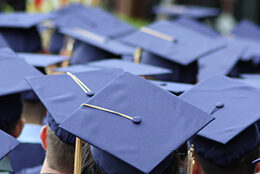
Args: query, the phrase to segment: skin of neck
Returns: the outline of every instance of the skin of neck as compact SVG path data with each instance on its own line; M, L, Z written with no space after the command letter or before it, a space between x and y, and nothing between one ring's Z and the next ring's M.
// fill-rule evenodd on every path
M50 167L49 167L47 158L45 158L41 171L42 174L48 174L46 173L51 174L74 174L72 173L67 173L59 171L56 170Z

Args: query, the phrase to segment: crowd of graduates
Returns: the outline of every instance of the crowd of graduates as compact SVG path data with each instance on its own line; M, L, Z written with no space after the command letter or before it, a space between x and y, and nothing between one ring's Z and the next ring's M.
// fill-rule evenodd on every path
M155 20L151 24L137 28L123 21L101 8L74 3L49 13L30 13L22 12L0 13L0 173L35 174L41 173L74 174L234 174L254 174L259 172L260 111L258 103L260 99L260 27L249 20L242 20L229 33L221 34L202 21L217 17L220 13L219 9L193 6L154 6L154 14L167 15L168 19Z

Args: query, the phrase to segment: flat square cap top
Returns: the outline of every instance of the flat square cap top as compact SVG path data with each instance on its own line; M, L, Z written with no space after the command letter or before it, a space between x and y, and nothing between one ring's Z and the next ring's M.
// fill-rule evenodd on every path
M14 56L13 57L7 56L8 57L4 57L0 58L0 79L1 83L0 88L0 96L1 96L18 93L27 91L31 90L31 88L25 80L26 77L42 75L43 74L23 60Z
M129 72L135 75L153 75L166 74L171 73L171 70L169 70L165 68L158 67L146 64L136 64L136 63L124 60L116 59L109 59L107 60L103 60L91 62L87 64L72 65L67 67L54 69L56 70L54 71L67 72L72 72L74 73L79 72L83 72L96 70L115 69L120 69L124 71Z
M0 147L1 145L0 152L0 160L6 156L9 152L16 148L19 144L19 142L14 138L1 130L0 131Z
M216 74L221 75L228 75L234 67L246 50L247 52L248 46L246 44L234 41L229 41L226 47L210 54L205 56L200 59L199 60L199 70L198 77L199 81L200 81L209 77Z
M7 28L29 28L37 25L48 18L48 15L44 14L27 13L23 12L17 12L13 13L1 13L0 16L0 27Z
M224 76L213 76L199 83L194 87L188 91L184 92L180 97L189 103L199 108L217 118L197 134L206 138L220 143L225 144L235 137L248 127L258 121L260 117L259 113L260 109L258 105L258 102L260 98L260 90L244 83L242 83Z
M171 70L164 68L159 67L151 65L139 63L139 64L132 62L124 60L116 59L107 59L109 60L104 60L87 63L89 64L87 65L99 67L102 69L107 68L116 68L121 69L127 72L129 72L135 75L153 75L166 74L171 73Z
M240 42L238 43L244 44L248 46L248 49L245 51L241 57L241 60L246 61L248 61L260 56L260 42L251 39L245 38L236 37L235 39L234 37L234 41L236 42Z
M62 74L58 75L53 75L34 77L26 79L36 94L45 106L49 112L56 122L58 124L66 118L70 114L75 110L85 101L90 98L82 89L72 78L72 77L66 74ZM93 71L89 72L75 73L74 75L86 85L94 93L103 87L113 79L123 72L119 70L105 70L103 71Z
M154 8L154 12L157 14L162 14L172 16L182 16L192 18L206 18L211 17L218 16L220 12L220 10L216 8L203 7L195 6L187 6L177 5L173 5L171 6L158 6Z
M95 67L85 64L80 64L76 65L72 65L67 67L60 67L55 69L56 72L69 72L74 73L85 72L98 70L102 69L99 67Z
M47 67L47 66L63 62L63 61L68 60L68 58L63 56L57 55L40 54L32 53L18 53L18 57L19 56L25 60L28 63L33 66L38 67Z
M61 30L60 28L60 33L71 37L75 39L79 40L83 42L94 46L100 49L107 51L116 55L133 55L135 50L135 48L126 44L125 44L120 41L116 39L111 39L108 37L101 35L100 35L95 32L91 32L88 30L80 28L62 28Z
M140 47L145 50L156 55L179 64L183 65L187 65L193 62L199 58L224 46L225 44L222 39L213 39L206 36L197 32L173 23L168 21L158 21L148 26L141 29L141 30L122 38L123 41L127 43L136 47Z
M16 54L11 48L7 47L2 47L4 48L0 48L0 55L1 57L0 58L10 56L16 56Z
M144 79L126 72L125 72L99 91L89 100L63 122L60 127L79 137L90 144L114 156L132 166L142 172L147 173L151 172L155 167L169 155L209 122L213 119L211 116L171 94L148 82ZM95 106L110 110L106 111L91 107ZM121 113L121 115L109 112L111 111Z
M117 37L122 36L129 33L135 31L134 27L126 23L119 19L115 16L107 12L100 8L91 7L76 7L80 9L70 12L66 13L68 12L63 11L62 15L59 15L59 13L56 13L56 18L54 22L57 28L61 29L62 28L79 28L106 37L116 38Z
M232 33L237 36L239 37L252 39L255 40L260 41L260 27L256 24L248 20L243 20L233 29Z
M181 17L173 21L176 24L178 24L184 27L192 29L194 31L198 32L212 38L222 37L221 36L219 33L209 26L208 26L205 24L194 19L189 18L185 17Z

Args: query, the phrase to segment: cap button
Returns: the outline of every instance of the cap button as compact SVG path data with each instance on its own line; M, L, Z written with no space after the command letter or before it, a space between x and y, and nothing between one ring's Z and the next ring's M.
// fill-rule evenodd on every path
M224 103L219 102L219 103L216 104L216 108L223 108L224 107Z
M142 123L140 122L142 121L141 117L137 116L133 116L135 117L131 117L133 118L132 121L136 124Z
M94 96L95 93L91 91L89 91L85 94L88 94L86 95L90 97Z

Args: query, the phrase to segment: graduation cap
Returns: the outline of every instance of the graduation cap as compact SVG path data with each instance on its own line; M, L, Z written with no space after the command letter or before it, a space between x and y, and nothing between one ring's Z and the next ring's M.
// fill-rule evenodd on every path
M38 32L36 26L49 17L47 16L49 15L41 14L37 14L33 13L33 14L22 12L17 12L13 13L1 13L0 16L0 31L9 45L14 51L21 52L36 52L41 50L41 40Z
M187 102L214 116L216 119L208 125L197 134L198 136L191 141L194 145L196 153L197 153L207 160L211 161L217 164L226 166L231 164L236 161L239 160L249 152L257 145L259 140L258 129L255 124L260 118L259 114L260 110L257 103L260 97L260 90L244 83L242 83L224 76L213 76L195 85L192 89L183 93L180 97Z
M169 70L165 68L158 67L146 64L139 64L132 62L124 60L116 59L107 59L109 60L104 60L92 62L88 63L88 65L96 67L100 67L101 69L112 68L118 68L136 75L151 75L166 74L171 73L171 70Z
M232 75L232 71L234 69L240 58L244 53L247 50L248 46L242 43L234 41L228 41L227 46L224 48L215 52L205 56L200 59L199 60L199 70L198 77L199 81L216 74L223 75ZM233 74L233 75L238 76L238 74Z
M101 35L96 34L80 28L64 28L59 31L62 33L73 38L77 39L77 42L75 44L73 54L71 59L71 63L73 64L77 64L89 62L94 60L98 60L106 58L117 57L119 57L123 55L133 55L135 51L134 47L127 45L116 39L111 39L108 37Z
M91 71L100 70L103 68L87 65L89 64L80 64L76 65L72 65L67 67L60 67L55 69L55 72L69 72L73 73L86 72Z
M6 59L5 57L0 58L0 79L1 83L0 88L0 96L2 96L24 92L31 90L31 88L24 79L27 77L31 76L42 75L39 71L21 59L16 57L9 57L9 55Z
M260 47L260 43L257 41L250 39L244 38L240 38L238 37L234 39L234 41L239 42L242 44L246 44L248 47L248 48L241 57L241 60L244 61L250 61L255 59L256 58L260 57L260 50L259 52Z
M1 130L0 131L0 141L1 139L0 144L1 148L0 153L0 160L5 157L5 156L19 145L19 142L14 138L9 135Z
M16 56L16 54L13 50L8 47L2 47L4 48L0 48L0 55L1 57L5 57L12 56L10 57Z
M232 33L237 36L239 37L246 38L254 40L260 41L260 27L254 23L250 21L245 19L246 20L243 20L233 29Z
M91 62L87 64L83 64L68 66L69 67L59 68L55 69L55 71L64 72L73 72L73 73L77 72L81 72L97 70L106 69L121 69L125 71L129 72L136 75L144 75L148 76L151 75L164 74L171 73L171 70L164 68L154 66L145 64L136 64L136 63L124 60L116 59L109 59L107 60L103 60L99 61Z
M191 18L183 17L182 17L175 19L173 22L176 24L178 24L184 27L192 29L194 31L196 31L205 35L209 37L216 38L218 38L222 36L216 31L212 28L211 27L204 24L203 23Z
M168 6L158 6L153 9L155 14L167 15L171 17L174 17L181 16L190 18L201 19L209 18L218 16L220 14L220 10L216 8L205 7L193 6L172 5L171 5L166 5Z
M148 82L144 79L126 72L125 72L103 88L94 94L95 95L81 104L81 107L71 114L65 121L60 124L60 127L66 130L92 145L92 152L95 162L107 173L139 173L162 172L167 166L172 153L175 150L213 119L212 117L164 90Z
M66 10L62 11L63 15L57 15L59 16L55 22L57 28L59 32L75 39L80 42L75 45L75 51L79 52L84 51L80 54L80 58L84 60L83 56L88 58L86 60L99 56L99 57L104 58L106 57L108 53L118 56L124 54L133 54L133 49L117 40L116 39L129 33L135 30L132 26L120 20L116 17L103 10L99 8L90 8L74 5L71 9L75 8L79 9L74 12L70 13L70 7ZM84 45L83 49L78 50L78 45ZM77 53L72 59L77 58ZM86 51L86 49L88 54L85 55ZM82 63L82 62L75 61L75 62ZM114 48L117 47L117 49Z
M47 66L63 62L63 61L68 60L68 58L63 56L57 55L42 54L30 53L18 53L18 57L19 56L25 60L28 63L33 66L38 67L47 67Z
M1 83L0 88L0 112L2 113L0 119L0 126L4 131L12 121L18 119L16 118L20 118L22 113L23 107L22 99L24 99L23 94L31 90L31 88L24 79L25 77L37 75L42 75L39 71L28 64L23 60L19 58L16 56L11 57L8 55L9 56L0 58L0 79Z
M234 79L240 82L244 83L248 85L253 86L257 88L260 88L260 75L259 78L242 78L244 79L238 78L236 78Z
M152 83L163 89L173 93L177 95L178 95L192 88L194 86L191 84L184 83L172 82L164 81L152 80L148 80Z
M196 81L197 67L197 59L219 49L225 45L223 39L213 39L206 36L197 32L173 23L168 21L158 21L146 27L143 27L141 30L122 38L122 40L127 43L134 46L139 47L144 50L141 60L141 62L145 63L159 66L172 69L174 72L173 76L163 80L175 81L188 82L194 83Z
M9 46L3 35L0 33L0 48L4 48L9 47Z
M86 100L90 98L93 94L123 72L120 70L104 70L102 71L96 71L86 72L71 74L70 73L64 74L43 76L28 78L26 79L38 97L47 109L48 111L47 118L48 116L48 123L50 127L61 140L66 143L71 144L75 143L75 137L70 135L65 131L59 130L58 126L64 119L76 109ZM86 95L81 87L77 83L74 79L76 77L90 89L93 90Z

